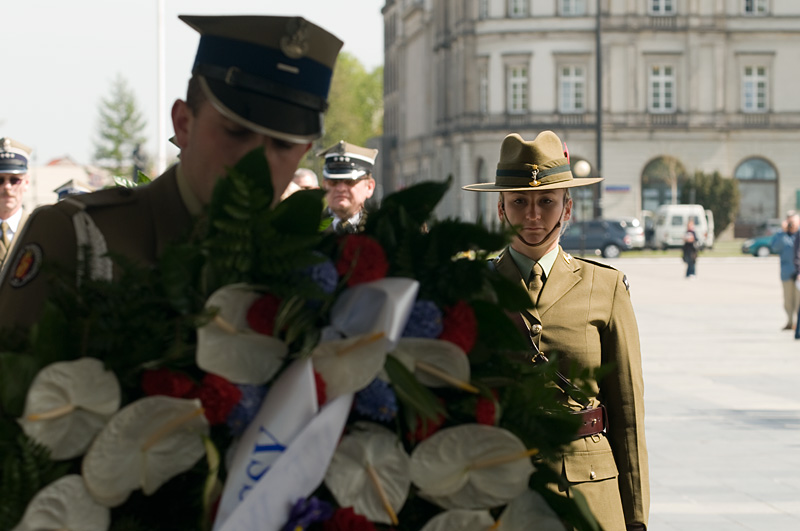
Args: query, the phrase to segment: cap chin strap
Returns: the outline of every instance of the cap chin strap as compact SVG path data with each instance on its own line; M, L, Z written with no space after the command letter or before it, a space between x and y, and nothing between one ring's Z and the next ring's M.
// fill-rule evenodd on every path
M561 214L558 222L545 236L542 240L537 243L531 243L526 240L516 231L516 237L525 245L529 247L538 247L544 244L550 237L555 231L561 227L561 220L564 214L566 206L566 201L564 203ZM502 204L502 209L505 220L513 229L513 226L508 218L505 208L504 200Z

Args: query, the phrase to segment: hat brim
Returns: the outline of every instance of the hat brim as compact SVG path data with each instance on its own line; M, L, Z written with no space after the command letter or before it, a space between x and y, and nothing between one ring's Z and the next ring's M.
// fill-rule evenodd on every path
M323 120L322 113L262 94L231 86L220 80L199 76L204 91L214 107L227 118L260 134L299 144L311 142L321 137L323 132Z
M515 186L508 186L498 185L494 183L480 183L463 186L463 190L482 192L491 192L516 191L520 192L535 191L569 188L592 185L603 180L603 178L575 178L566 181L551 183L546 183L535 186L528 185L523 187Z
M8 168L0 166L0 174L4 174L23 175L28 173L28 168L21 168L18 166Z

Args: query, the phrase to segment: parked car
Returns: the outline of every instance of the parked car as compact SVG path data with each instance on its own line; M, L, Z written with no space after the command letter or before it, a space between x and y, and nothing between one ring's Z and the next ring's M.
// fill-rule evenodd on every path
M763 235L758 237L745 240L742 245L742 252L746 254L751 254L757 257L765 257L774 254L771 246L774 235Z
M646 243L645 232L643 225L636 217L623 217L618 219L621 223L627 232L631 237L631 249L643 249Z
M571 222L562 236L560 242L561 246L566 250L574 252L585 252L600 255L606 258L617 258L622 251L631 250L631 238L621 220L601 220L578 221Z
M774 235L782 230L781 224L781 220L768 220L759 227L759 236L745 240L742 245L742 252L746 254L751 254L757 257L765 257L771 254L776 254L772 249L772 242Z

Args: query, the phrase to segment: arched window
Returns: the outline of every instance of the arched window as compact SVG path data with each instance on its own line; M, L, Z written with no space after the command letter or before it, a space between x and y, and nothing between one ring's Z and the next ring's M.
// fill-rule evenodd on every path
M684 165L677 159L670 156L661 156L650 161L645 167L642 173L642 210L655 211L659 205L673 203L673 196L677 203L680 196L680 191L687 179L687 175Z
M778 177L776 169L768 160L758 157L753 157L744 160L737 166L733 175L737 179L741 198L734 230L734 237L750 237L756 234L761 226L765 225L770 219L778 218L778 190L777 181Z

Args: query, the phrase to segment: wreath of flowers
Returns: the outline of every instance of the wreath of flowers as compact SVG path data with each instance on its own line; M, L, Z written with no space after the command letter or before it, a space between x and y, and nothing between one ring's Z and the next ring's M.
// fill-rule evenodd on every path
M168 248L156 268L144 269L117 259L125 273L113 283L82 277L78 291L69 276L54 271L56 289L39 323L25 336L4 335L12 350L0 353L0 445L2 452L0 527L18 530L53 528L93 530L172 529L372 530L529 529L532 522L545 529L597 528L585 505L553 492L559 476L545 464L578 428L550 385L556 367L530 365L524 340L507 314L527 306L527 293L487 267L487 250L503 248L508 235L456 220L433 221L432 212L451 182L425 182L386 197L378 210L370 213L364 233L339 237L320 230L322 191L300 191L273 208L268 166L262 154L254 152L243 159L216 188L209 210L185 242Z

